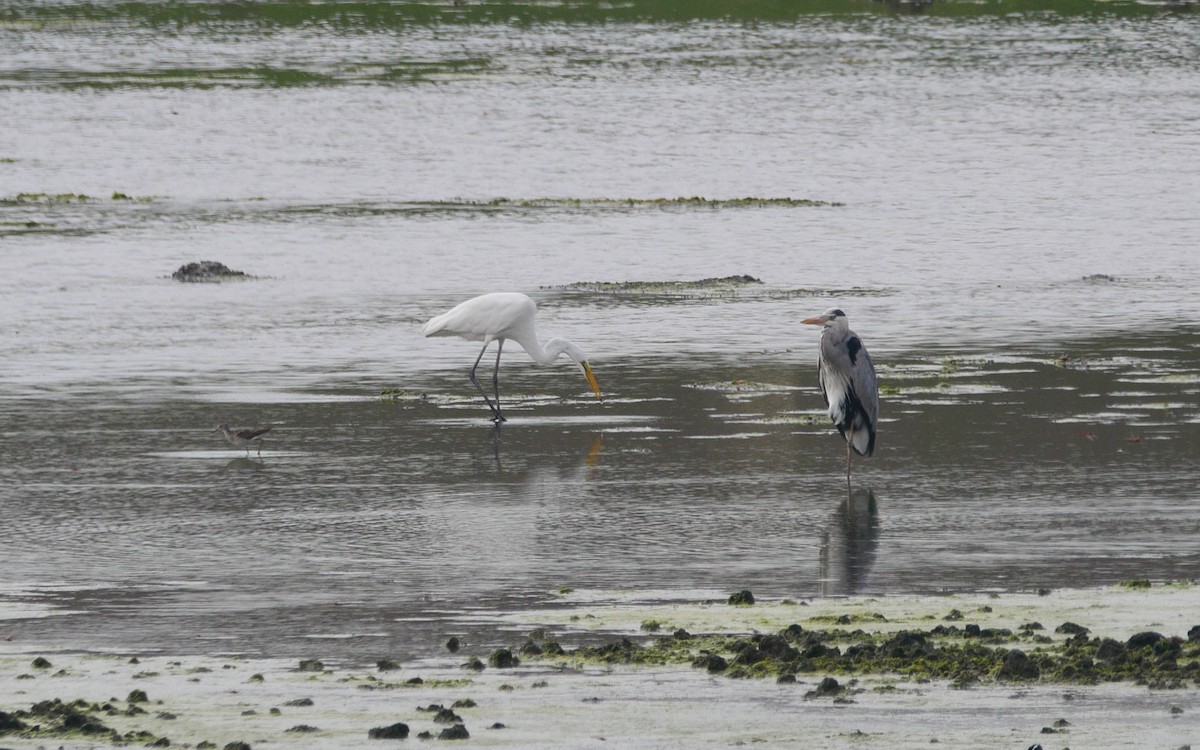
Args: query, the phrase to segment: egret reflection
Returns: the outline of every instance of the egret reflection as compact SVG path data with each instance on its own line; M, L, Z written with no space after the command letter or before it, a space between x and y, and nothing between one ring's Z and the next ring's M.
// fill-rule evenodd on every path
M820 590L822 596L838 596L858 593L874 564L877 552L879 527L877 499L873 491L859 488L852 491L846 499L838 503L837 508L822 534L820 553Z

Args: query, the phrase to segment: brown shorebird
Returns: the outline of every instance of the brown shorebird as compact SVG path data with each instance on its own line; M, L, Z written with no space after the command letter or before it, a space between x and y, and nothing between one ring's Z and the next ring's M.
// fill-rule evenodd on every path
M262 437L273 428L267 427L263 428L231 429L229 423L225 422L219 425L214 431L221 431L229 442L237 447L245 447L248 455L251 443L258 442L258 455L261 455Z

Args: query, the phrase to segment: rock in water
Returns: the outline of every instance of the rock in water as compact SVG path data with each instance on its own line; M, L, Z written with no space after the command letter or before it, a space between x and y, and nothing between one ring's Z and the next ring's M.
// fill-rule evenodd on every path
M409 735L409 726L401 721L386 727L379 727L373 728L368 731L368 739L406 739Z
M183 265L171 275L173 279L183 282L217 282L229 280L243 280L252 278L243 272L233 270L222 263L213 261L200 261Z

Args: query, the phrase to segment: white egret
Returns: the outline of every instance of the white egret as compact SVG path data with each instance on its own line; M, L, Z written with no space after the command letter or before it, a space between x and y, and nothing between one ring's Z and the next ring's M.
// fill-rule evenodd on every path
M445 313L429 320L420 330L424 336L455 336L474 341L483 341L483 347L470 372L470 379L492 411L492 420L497 423L507 421L501 411L498 384L500 359L505 341L511 339L520 344L534 361L541 365L550 365L564 354L580 366L593 392L602 400L601 392L584 352L572 342L559 338L549 339L544 347L539 343L535 327L536 303L526 295L519 293L490 293L467 300ZM491 341L497 341L497 352L493 378L495 405L491 401L476 377L476 370Z
M831 420L847 442L847 482L849 486L851 470L851 449L863 456L869 456L874 452L878 411L878 388L872 359L859 337L850 329L845 313L839 309L830 309L821 315L802 320L804 324L823 326L819 349L818 380Z
M251 443L258 442L258 454L261 455L262 441L263 436L273 427L240 429L231 429L230 424L226 422L219 425L214 431L221 431L229 442L237 447L245 447L248 455Z

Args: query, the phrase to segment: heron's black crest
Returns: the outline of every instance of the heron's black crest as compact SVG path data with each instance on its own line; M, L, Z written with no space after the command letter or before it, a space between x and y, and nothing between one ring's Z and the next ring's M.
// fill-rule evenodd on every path
M847 340L846 344L851 364L856 364L858 352L862 349L862 342L858 337L852 336Z
M834 317L845 317L845 313L840 309L833 309L829 314Z

